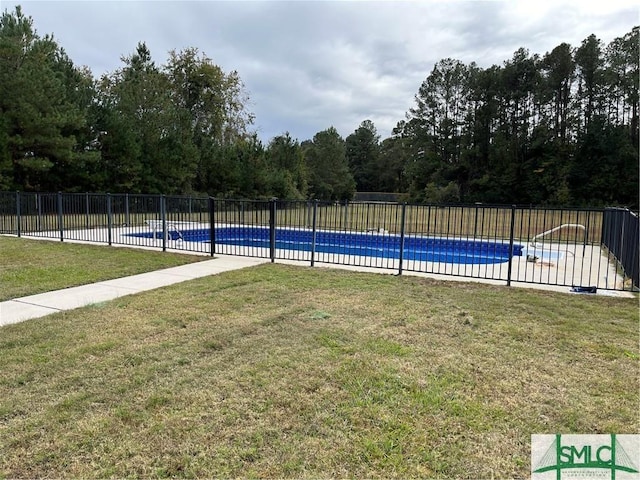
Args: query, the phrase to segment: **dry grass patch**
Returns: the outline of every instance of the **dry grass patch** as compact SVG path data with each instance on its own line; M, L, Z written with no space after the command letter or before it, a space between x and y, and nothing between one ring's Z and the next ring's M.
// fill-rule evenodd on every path
M0 301L75 286L186 264L207 259L206 257L128 248L116 248L104 246L76 244L0 236Z
M477 478L528 477L531 433L601 432L631 433L639 431L637 300L574 296L501 287L275 265L265 265L198 280L4 328L0 341L0 473L7 477L402 477Z

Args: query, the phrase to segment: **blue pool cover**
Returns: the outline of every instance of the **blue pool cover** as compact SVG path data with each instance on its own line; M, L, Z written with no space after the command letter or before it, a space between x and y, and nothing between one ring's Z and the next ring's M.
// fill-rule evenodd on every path
M424 261L444 263L471 264L489 264L507 262L509 258L509 244L502 242L482 241L420 236L404 236L404 259L410 261ZM347 232L316 231L315 252L348 255L377 257L394 259L400 257L400 236L391 234ZM216 227L215 232L215 244L265 248L270 248L270 233L268 227L232 226L230 227ZM309 230L282 229L276 228L276 249L312 251L313 232ZM193 229L168 232L172 240L179 240L195 242L210 242L210 229ZM513 244L513 256L522 256L523 245ZM129 234L138 237L153 238L156 233L152 232ZM161 238L161 232L157 232L157 236Z

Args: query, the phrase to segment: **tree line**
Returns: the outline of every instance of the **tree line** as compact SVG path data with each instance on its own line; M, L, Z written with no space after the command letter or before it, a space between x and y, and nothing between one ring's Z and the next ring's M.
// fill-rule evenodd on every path
M639 27L605 45L593 34L576 49L564 43L542 56L521 48L502 64L485 68L448 58L438 62L416 92L415 103L389 137L381 140L372 121L366 119L344 140L332 126L301 142L284 133L263 144L252 129L254 118L248 107L248 96L238 72L225 72L197 48L169 52L166 62L157 65L145 43L139 43L132 54L122 57L121 67L96 79L87 68L76 66L52 35L38 36L31 19L18 7L0 16L0 190L51 191L79 191L182 194L203 193L221 197L350 200L356 191L396 192L409 202L477 202L561 205L638 205L638 126Z

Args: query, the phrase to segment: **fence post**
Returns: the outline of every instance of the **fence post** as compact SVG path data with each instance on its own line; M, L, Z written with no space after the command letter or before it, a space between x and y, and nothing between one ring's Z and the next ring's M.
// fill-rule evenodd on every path
M640 251L640 228L638 216L628 209L627 210L629 236L628 240L631 242L628 247L628 252L627 265L625 269L627 275L631 280L630 290L633 291L635 286L635 291L640 290L640 265L639 261Z
M345 201L344 221L344 230L347 231L349 230L349 216L348 218L349 202L347 198Z
M166 253L166 243L168 231L167 229L165 196L161 194L160 199L161 218L162 224L162 251Z
M607 245L607 241L606 236L608 229L607 227L610 219L609 209L605 207L603 211L602 218L602 222L600 230L600 246L605 245Z
M64 241L64 233L63 216L62 193L58 192L57 196L58 218L58 222L60 237L61 242Z
M589 210L587 214L587 218L585 228L583 247L583 254L582 252L583 257L583 259L586 253L586 245L588 241L591 224L591 218L593 211Z
M210 255L213 257L215 253L216 246L215 225L215 200L211 197L208 198L209 222L210 246Z
M129 194L125 192L125 220L126 226L130 226L130 213Z
M107 212L108 234L108 245L111 246L112 244L112 225L113 221L112 216L112 210L111 197L110 193L106 193L107 197L106 199L107 203Z
M272 264L275 260L276 236L276 199L274 198L270 200L270 216L269 220L270 232L270 258Z
M20 202L21 200L19 191L16 191L16 221L17 219L16 229L17 237L21 237L21 219Z
M474 241L477 237L477 231L478 215L478 211L480 203L481 202L475 202L475 209L474 228L474 233L473 235Z
M85 194L86 218L86 229L89 229L90 221L90 207L89 194L87 191Z
M401 224L399 252L399 270L398 274L402 276L403 270L404 251L405 237L405 229L406 207L406 203L402 202L401 219Z
M620 237L619 253L616 255L618 262L625 266L626 266L625 257L626 257L625 252L626 231L628 215L629 210L625 208L620 214L621 218Z
M42 206L41 195L38 193L36 193L36 204L37 214L36 229L38 232L42 231Z
M312 216L312 232L311 255L311 267L313 267L315 263L316 236L317 216L317 205L319 201L315 200L313 205Z
M507 286L511 285L512 266L513 260L513 250L514 240L515 218L516 206L512 204L511 211L511 219L509 243L509 258L508 263L507 282Z

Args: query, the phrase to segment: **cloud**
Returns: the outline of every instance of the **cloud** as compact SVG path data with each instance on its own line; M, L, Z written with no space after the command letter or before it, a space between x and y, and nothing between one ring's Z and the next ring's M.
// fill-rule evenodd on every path
M265 141L286 131L299 140L312 138L315 133L333 125L344 136L353 132L364 119L372 119L382 137L388 136L395 125L413 105L414 95L437 61L449 57L486 67L504 62L521 46L541 55L563 42L576 46L592 32L606 43L627 32L639 22L636 1L579 1L575 0L499 1L449 0L411 1L47 1L22 0L23 11L34 18L34 23L40 34L53 33L75 63L89 66L96 77L121 67L120 57L131 54L140 40L146 42L157 64L165 63L168 51L196 47L226 71L237 70L249 93L259 135ZM17 2L4 0L1 8L11 10Z

